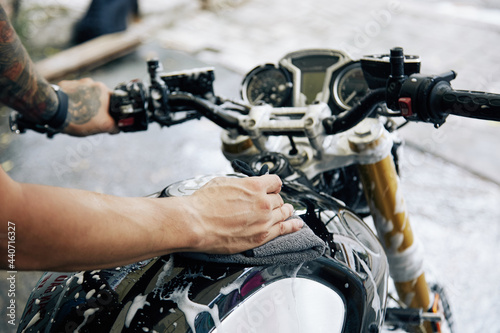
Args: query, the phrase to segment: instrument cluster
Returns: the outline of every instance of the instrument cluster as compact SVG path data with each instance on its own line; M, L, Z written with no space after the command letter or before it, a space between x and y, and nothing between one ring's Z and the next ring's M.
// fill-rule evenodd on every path
M252 105L269 104L275 107L296 107L305 106L317 102L323 102L328 104L333 114L338 114L349 109L367 93L368 87L363 75L360 62L351 60L343 51L324 49L309 49L290 53L286 55L276 64L267 64L256 67L246 75L243 81L241 93L243 100Z

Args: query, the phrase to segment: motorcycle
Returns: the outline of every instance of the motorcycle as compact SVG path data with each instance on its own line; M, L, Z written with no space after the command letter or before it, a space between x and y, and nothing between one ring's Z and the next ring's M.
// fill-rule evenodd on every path
M399 147L403 144L396 131L404 124L417 121L443 125L449 114L500 121L500 94L452 90L450 83L457 74L452 71L439 75L420 75L420 57L404 55L402 48L395 48L387 55L372 55L355 61L339 50L309 49L286 54L278 63L258 66L246 75L241 86L241 102L214 95L214 68L202 68L165 74L157 60L148 61L149 86L136 79L116 86L111 97L110 112L123 132L144 131L152 121L168 127L204 117L222 128L222 151L235 170L229 177L244 177L271 172L283 179L282 198L294 206L295 212L307 225L306 231L271 241L260 249L229 256L182 253L154 258L122 267L73 273L45 273L30 296L19 326L19 332L115 331L134 332L374 332L401 330L412 332L453 332L453 317L443 286L427 282L424 270L422 247L413 233L398 178ZM173 183L150 197L167 197L191 194L216 175L208 175ZM12 113L11 130L21 133L31 129L52 137L56 132L49 128L28 122L20 114ZM394 119L405 119L402 125Z

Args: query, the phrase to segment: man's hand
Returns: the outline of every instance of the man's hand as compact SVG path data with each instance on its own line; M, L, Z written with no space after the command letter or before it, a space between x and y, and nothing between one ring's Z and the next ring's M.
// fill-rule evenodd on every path
M60 88L69 96L69 104L68 117L66 123L67 125L63 132L75 136L85 136L100 133L118 133L119 131L113 119L109 114L109 109L110 91L102 82L96 82L88 78L79 80L63 81L59 83Z
M282 183L279 177L275 175L265 175L260 177L240 178L215 178L188 198L191 211L194 211L194 220L185 222L191 224L199 238L199 244L196 244L196 251L211 253L236 253L257 247L279 236L300 230L303 225L303 221L299 219L291 219L286 221L293 213L293 207L289 204L284 204L283 200L279 194Z

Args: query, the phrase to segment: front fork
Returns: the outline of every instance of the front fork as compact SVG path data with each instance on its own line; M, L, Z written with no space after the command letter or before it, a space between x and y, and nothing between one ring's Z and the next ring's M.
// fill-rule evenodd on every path
M391 153L392 141L389 134L376 119L368 119L356 126L349 138L349 147L360 156L359 171L364 190L379 238L386 252L390 269L390 274L394 282L400 301L410 308L418 308L427 311L432 307L431 294L423 269L423 252L412 231L406 206L403 197L393 157ZM426 322L423 327L426 332L437 332L430 323Z

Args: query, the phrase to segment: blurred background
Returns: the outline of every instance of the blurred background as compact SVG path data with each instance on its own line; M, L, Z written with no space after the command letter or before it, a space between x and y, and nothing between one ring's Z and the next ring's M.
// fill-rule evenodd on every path
M305 48L330 48L343 50L355 59L367 54L388 53L393 46L402 46L406 53L421 55L423 74L438 74L453 68L459 75L452 83L454 88L500 93L500 2L491 0L436 1L428 0L341 1L337 0L205 0L139 0L135 11L131 1L121 0L121 6L103 9L106 19L122 17L114 26L126 25L121 33L103 36L84 42L75 41L75 27L88 12L90 0L0 0L10 11L17 31L40 71L52 81L89 76L105 83L111 88L121 82L147 77L145 62L151 56L159 57L167 71L206 66L215 66L216 93L238 99L240 84L245 74L259 64L278 61L286 53ZM400 130L406 144L401 176L407 205L412 215L413 228L425 247L429 275L446 285L454 312L458 332L500 332L500 267L498 255L500 239L500 127L498 123L450 117L439 131L429 124L413 124ZM220 130L210 122L202 120L162 130L154 124L146 133L101 135L81 139L59 136L51 140L34 133L17 136L9 133L5 107L0 115L0 164L14 180L84 189L122 196L143 196L159 190L172 182L205 173L222 173L232 171L220 152ZM25 303L41 272L17 274L16 298L18 319ZM4 317L7 285L5 272L0 272L0 315ZM0 332L12 329L1 321Z

